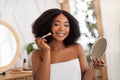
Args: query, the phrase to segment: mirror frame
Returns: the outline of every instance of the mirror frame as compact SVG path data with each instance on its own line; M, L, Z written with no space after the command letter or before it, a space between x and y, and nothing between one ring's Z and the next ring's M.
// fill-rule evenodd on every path
M103 37L103 33L102 22L101 15L100 4L100 0L93 0L94 2L95 9L95 13L97 21L97 26L99 37ZM68 12L70 12L69 5L69 0L63 0L63 2L59 5L61 5L61 9L66 10ZM108 80L107 75L107 71L106 67L104 67L100 70L102 70L102 80ZM106 57L104 56L102 58L106 63Z
M17 46L16 50L17 48L15 55L13 59L8 65L1 67L0 68L0 72L4 72L10 69L17 61L19 57L20 53L20 44L18 36L16 32L12 27L12 26L7 23L7 22L0 20L0 25L2 25L9 29L15 38L16 42L16 48Z

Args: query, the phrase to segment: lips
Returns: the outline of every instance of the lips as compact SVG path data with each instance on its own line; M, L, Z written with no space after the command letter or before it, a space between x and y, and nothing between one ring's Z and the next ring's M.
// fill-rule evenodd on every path
M65 35L65 33L57 33L55 34L59 37L64 37Z
M57 36L64 37L65 34L59 33L61 34L56 34L59 35Z

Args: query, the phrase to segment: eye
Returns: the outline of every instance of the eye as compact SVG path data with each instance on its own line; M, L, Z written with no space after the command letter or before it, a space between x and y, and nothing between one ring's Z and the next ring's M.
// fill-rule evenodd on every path
M53 26L60 26L60 24L58 23L53 23Z
M66 27L69 27L69 24L68 23L63 25Z

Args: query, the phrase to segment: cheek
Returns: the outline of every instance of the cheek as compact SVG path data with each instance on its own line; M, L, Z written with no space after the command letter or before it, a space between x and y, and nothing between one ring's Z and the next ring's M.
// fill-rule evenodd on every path
M56 30L55 29L52 25L51 30L52 32Z
M53 26L51 28L52 32L53 31L57 29L57 27Z
M69 33L70 32L70 28L66 29L67 32Z
M68 28L67 30L66 28L67 36L68 36L70 32L70 28Z

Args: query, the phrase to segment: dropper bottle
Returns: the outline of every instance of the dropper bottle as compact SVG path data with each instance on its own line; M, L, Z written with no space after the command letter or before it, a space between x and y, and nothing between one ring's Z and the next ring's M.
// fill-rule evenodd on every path
M23 70L27 69L27 65L25 57L23 60Z

